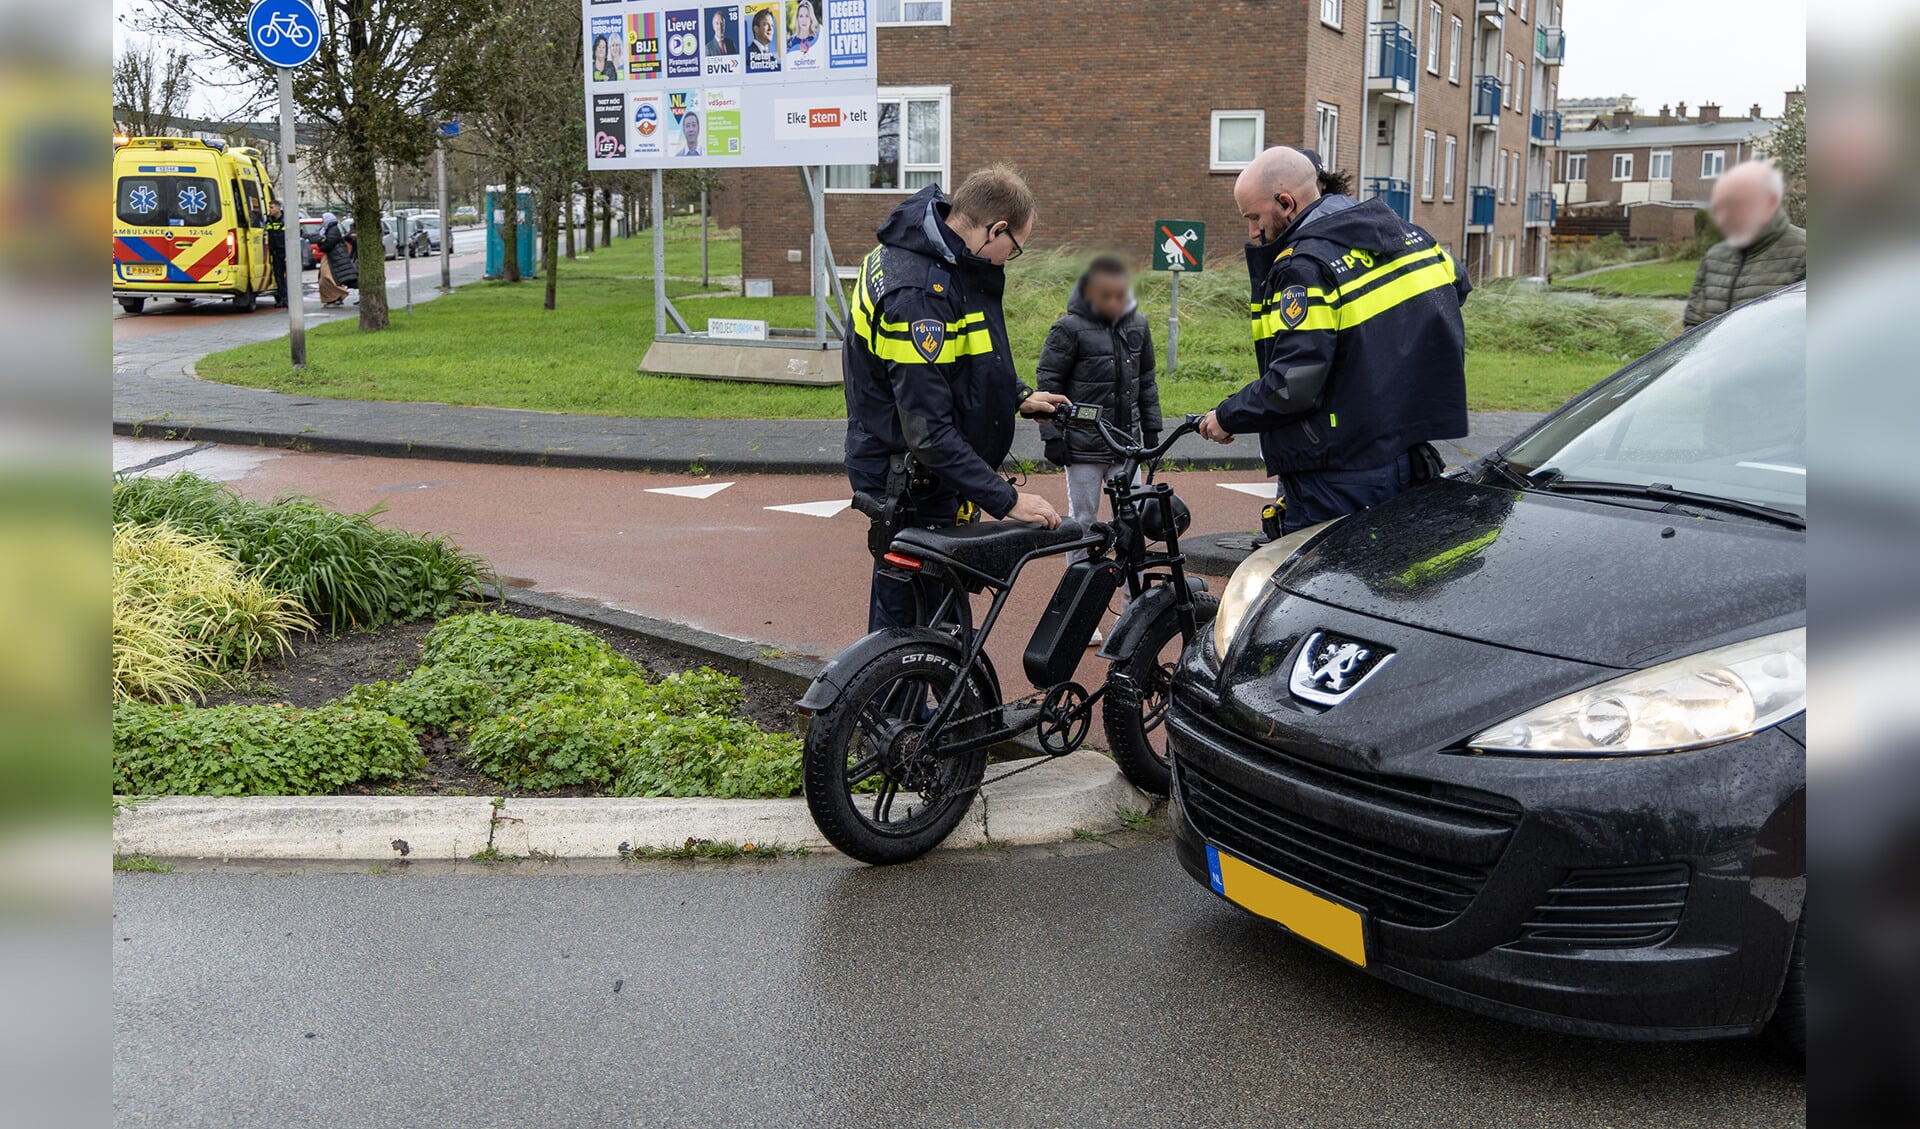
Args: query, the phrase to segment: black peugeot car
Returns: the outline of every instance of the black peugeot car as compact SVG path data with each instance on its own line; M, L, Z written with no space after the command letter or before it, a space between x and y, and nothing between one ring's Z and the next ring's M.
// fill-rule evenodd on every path
M1488 458L1369 511L1286 537L1251 556L1229 582L1213 631L1181 656L1168 723L1178 858L1193 877L1228 899L1389 982L1486 1014L1585 1035L1686 1040L1758 1033L1774 1020L1793 1045L1804 1035L1805 750L1805 285L1728 313L1629 365Z

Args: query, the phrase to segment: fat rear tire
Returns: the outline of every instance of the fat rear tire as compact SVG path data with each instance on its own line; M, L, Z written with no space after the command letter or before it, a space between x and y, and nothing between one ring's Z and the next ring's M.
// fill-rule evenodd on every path
M803 751L802 779L807 806L819 830L832 845L852 858L874 865L890 865L914 860L942 843L966 815L985 770L988 754L985 748L942 763L937 795L900 788L896 769L884 766L849 782L850 770L879 753L869 738L877 721L889 716L902 717L937 705L936 695L946 692L959 666L955 653L932 644L911 644L879 655L853 676L834 705L814 716ZM951 716L963 719L990 708L985 679L977 673L966 684ZM877 780L882 791L890 782L897 788L881 819L882 792L854 792L864 780ZM976 722L948 731L956 736L980 733L991 722ZM898 817L893 805L904 805L904 817Z
M232 299L232 308L237 312L246 313L255 310L257 303L257 295L249 290L234 295Z
M1177 610L1170 605L1153 621L1130 656L1113 662L1102 714L1110 752L1126 779L1140 790L1154 796L1168 795L1171 783L1170 764L1164 752L1165 721L1171 694L1171 672L1161 655L1168 645L1179 640L1180 631ZM1218 600L1210 594L1194 594L1196 628L1205 631L1218 612Z
M130 314L137 315L142 313L146 302L145 298L122 298L118 300L124 311Z

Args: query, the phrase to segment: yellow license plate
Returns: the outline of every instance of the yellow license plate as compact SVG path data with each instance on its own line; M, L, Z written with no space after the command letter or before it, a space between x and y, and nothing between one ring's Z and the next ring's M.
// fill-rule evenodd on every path
M1363 968L1367 965L1365 917L1356 910L1288 882L1209 844L1206 849L1211 884L1215 892L1256 914L1280 924L1293 933Z
M161 264L130 264L123 266L124 273L129 277L142 277L161 278L165 277L165 266Z

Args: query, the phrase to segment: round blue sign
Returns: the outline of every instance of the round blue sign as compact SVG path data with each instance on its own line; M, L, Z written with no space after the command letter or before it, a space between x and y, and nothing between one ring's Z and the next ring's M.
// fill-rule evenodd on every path
M320 27L315 11L306 0L256 0L248 15L248 39L254 50L264 61L276 67L297 68L311 61L319 51Z

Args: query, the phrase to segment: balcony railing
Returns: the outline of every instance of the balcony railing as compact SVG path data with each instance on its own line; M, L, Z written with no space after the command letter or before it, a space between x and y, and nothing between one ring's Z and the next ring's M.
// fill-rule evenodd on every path
M1412 194L1410 180L1386 177L1370 177L1365 180L1369 197L1383 200L1402 220L1411 221Z
M1470 187L1470 207L1469 226L1481 228L1491 228L1494 222L1495 202L1495 188L1489 185L1478 185Z
M1556 27L1537 27L1535 35L1534 53L1541 62L1551 66L1562 65L1564 59L1565 37L1563 29Z
M1494 26L1502 26L1504 22L1504 6L1502 0L1476 0L1475 9L1478 17L1485 20Z
M1557 201L1551 191L1535 191L1529 193L1526 204L1525 223L1530 224L1544 223L1550 226L1557 221Z
M1477 124L1492 124L1497 121L1501 106L1502 86L1499 78L1494 75L1486 74L1477 76L1474 81L1473 108L1472 112ZM1477 119L1487 119L1483 123Z
M1369 25L1368 76L1370 89L1383 89L1411 93L1415 88L1417 77L1417 58L1413 34L1407 26L1396 21L1381 21Z
M1557 144L1561 134L1561 114L1557 111L1536 110L1531 114L1530 135L1532 140L1548 145Z

